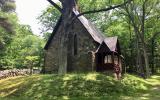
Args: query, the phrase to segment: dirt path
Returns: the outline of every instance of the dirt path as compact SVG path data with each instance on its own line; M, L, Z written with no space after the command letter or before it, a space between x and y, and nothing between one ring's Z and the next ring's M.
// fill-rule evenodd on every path
M137 95L133 97L123 97L122 100L160 100L160 75L155 75L153 76L149 79L146 80L146 82L150 85L148 89L147 87L147 90L140 93L137 93Z
M147 83L148 81L151 86L147 92L141 95L138 95L140 96L136 99L139 100L160 100L160 76L152 76L150 80L149 78L147 81Z
M155 75L153 76L149 79L147 79L148 84L152 85L150 87L146 92L138 94L139 95L132 100L160 100L160 75L158 76Z

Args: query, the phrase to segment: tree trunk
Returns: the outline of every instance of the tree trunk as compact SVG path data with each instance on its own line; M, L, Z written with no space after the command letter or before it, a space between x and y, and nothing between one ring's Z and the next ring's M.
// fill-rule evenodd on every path
M65 74L67 71L67 58L66 51L67 53L67 48L65 44L66 39L64 38L65 34L64 32L63 32L60 38L60 42L59 53L59 68L58 73L61 74Z
M134 7L133 9L131 5L130 8L126 8L126 11L130 20L131 20L131 23L134 29L135 33L137 37L138 43L139 41L138 45L138 49L140 52L141 55L141 50L142 48L142 53L144 60L144 64L141 66L139 67L143 68L145 76L148 77L150 76L149 67L148 57L147 52L145 40L144 33L145 33L144 29L145 30L144 24L145 26L145 13L146 15L145 10L145 3L148 1L144 1L142 8L143 9L142 12L142 16L138 16L137 15L133 13L133 11ZM141 56L136 60L140 60L136 63L141 62L142 62L142 58ZM137 18L139 19L135 19L134 15L135 16L139 17ZM137 56L139 56L138 50L137 52ZM137 20L140 21L138 25Z
M146 9L145 8L147 0L145 0L142 7L143 8L142 19L141 31L142 39L141 38L142 44L143 53L145 65L145 74L147 75L144 75L148 78L150 76L149 63L148 58L146 45L145 40L144 33L145 35L145 28L144 24L145 26L145 21Z
M29 65L30 73L31 76L33 73L33 62L31 61Z
M62 29L60 34L61 34L59 38L59 45L60 43L59 47L60 45L59 50L59 69L58 73L61 74L66 74L67 70L67 64L68 66L67 61L68 56L67 58L68 48L68 41L69 29L71 28L70 24L72 19L72 10L74 6L75 8L75 0L61 0L63 9L62 10L62 24L61 24L63 28Z
M149 76L150 78L150 73L149 64L147 52L145 45L144 43L143 48L143 52L145 64L145 71L147 79Z
M136 62L137 73L140 74L141 73L140 64L141 63L140 58L140 53L139 49L138 40L136 42L136 47L137 55L136 59L137 57Z
M156 72L154 66L154 39L152 37L152 41L151 39L152 43L151 44L152 48L152 51L151 49L152 53L152 58L151 56L152 60L152 71L151 69L153 75L155 72Z

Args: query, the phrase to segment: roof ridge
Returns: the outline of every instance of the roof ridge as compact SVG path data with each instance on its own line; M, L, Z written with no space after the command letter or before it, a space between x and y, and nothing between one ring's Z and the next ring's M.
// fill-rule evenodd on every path
M100 44L102 43L102 42L105 38L105 37L97 27L90 21L82 15L83 16L79 16L77 19L83 24L84 28L86 28L86 29L90 35L91 35L94 40ZM62 15L57 22L55 27L53 31L46 44L44 48L44 49L48 49L48 47L50 43L55 35L61 23L62 17ZM75 16L79 14L78 10L74 9L73 10L73 14L74 12Z
M102 42L105 38L105 37L101 32L90 20L85 17L85 16L82 15L78 17L78 18L83 25L87 30L95 41L101 44ZM76 16L80 14L79 13L77 10L73 9L73 11Z

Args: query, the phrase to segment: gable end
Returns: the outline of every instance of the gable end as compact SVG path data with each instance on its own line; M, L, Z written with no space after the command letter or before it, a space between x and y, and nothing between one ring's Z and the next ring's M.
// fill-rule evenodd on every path
M56 33L58 29L61 24L62 20L62 15L57 22L57 23L53 31L46 44L44 48L46 51L48 49L49 45L51 42Z

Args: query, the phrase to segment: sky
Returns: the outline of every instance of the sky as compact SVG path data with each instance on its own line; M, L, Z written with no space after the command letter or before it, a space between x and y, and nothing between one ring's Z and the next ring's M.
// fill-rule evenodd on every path
M38 20L36 19L41 13L49 4L47 1L48 0L15 0L16 2L16 12L18 16L19 20L21 24L25 24L30 25L33 32L33 33L39 35L40 33L40 29L39 31L40 25L38 24ZM56 1L58 0L53 0Z

